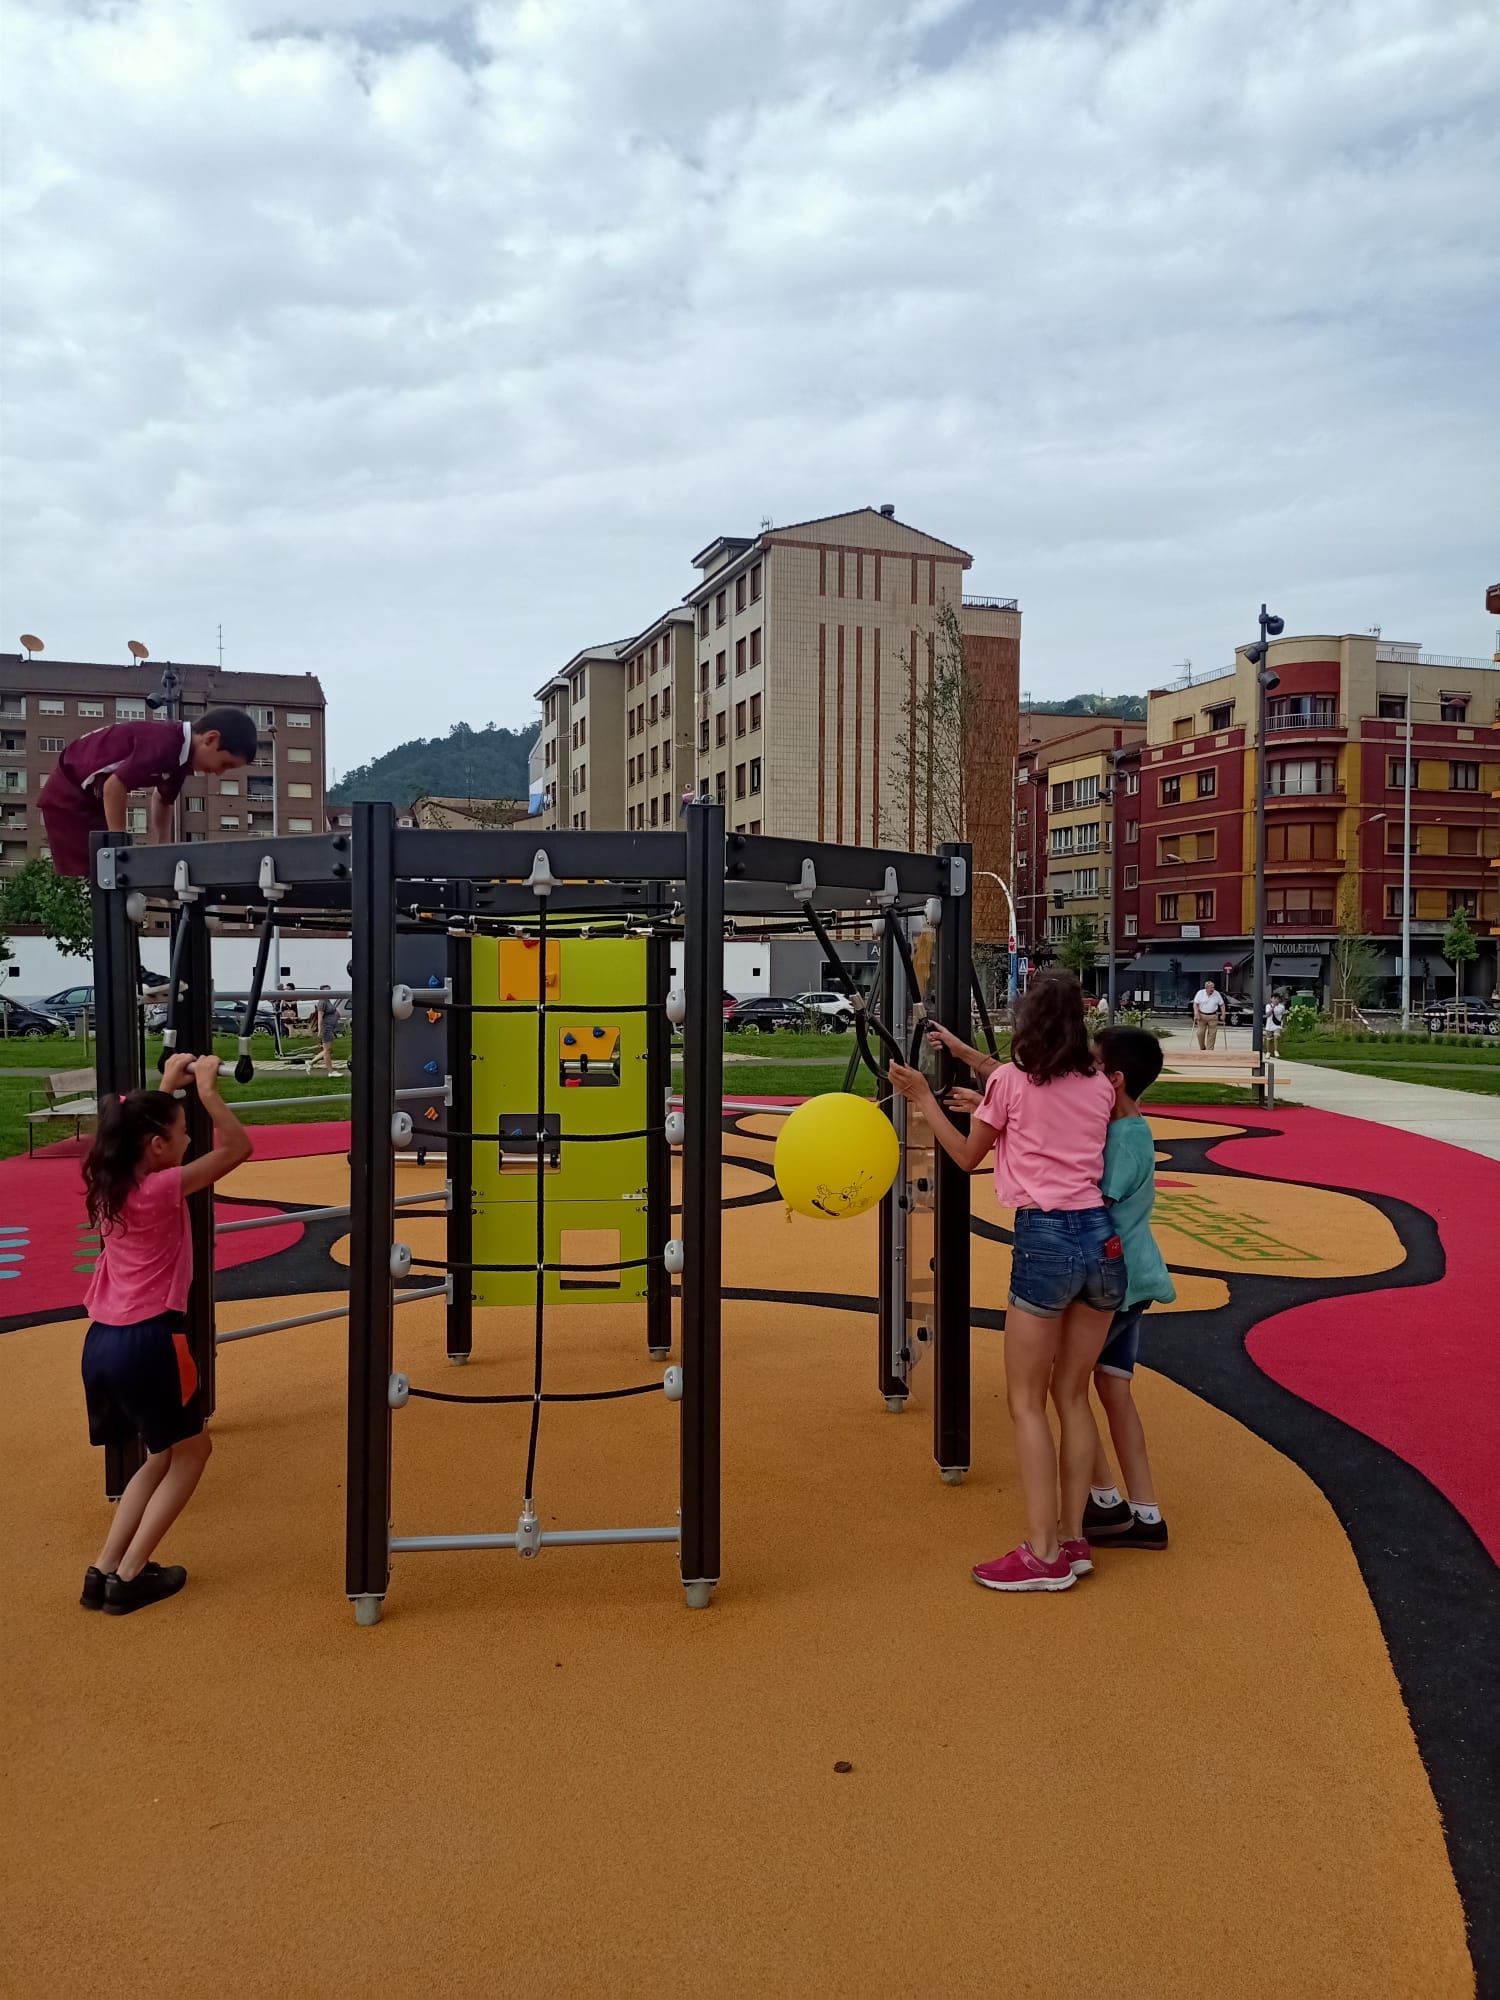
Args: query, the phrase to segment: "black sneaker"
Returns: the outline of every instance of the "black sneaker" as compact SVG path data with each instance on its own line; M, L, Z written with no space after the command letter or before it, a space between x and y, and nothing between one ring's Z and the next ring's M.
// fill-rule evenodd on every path
M104 1609L107 1614L124 1615L174 1595L182 1589L187 1580L187 1572L182 1566L161 1566L153 1562L145 1565L135 1578L127 1581L114 1574L106 1580Z
M1090 1496L1086 1502L1083 1520L1083 1532L1085 1540L1108 1539L1126 1534L1134 1523L1135 1517L1128 1503L1123 1500L1108 1507L1101 1506Z
M102 1610L105 1603L106 1575L95 1566L90 1566L86 1571L83 1587L79 1602L82 1608L93 1611Z
M1160 1519L1153 1523L1147 1523L1132 1515L1131 1523L1124 1533L1114 1537L1114 1546L1160 1550L1168 1547L1168 1534L1165 1519Z

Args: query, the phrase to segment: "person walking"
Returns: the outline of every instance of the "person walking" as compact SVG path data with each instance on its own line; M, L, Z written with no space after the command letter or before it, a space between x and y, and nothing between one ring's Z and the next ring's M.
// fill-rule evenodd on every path
M1224 1018L1225 1008L1224 996L1217 990L1214 978L1208 977L1193 998L1192 1013L1198 1048L1210 1050L1215 1049L1219 1028Z

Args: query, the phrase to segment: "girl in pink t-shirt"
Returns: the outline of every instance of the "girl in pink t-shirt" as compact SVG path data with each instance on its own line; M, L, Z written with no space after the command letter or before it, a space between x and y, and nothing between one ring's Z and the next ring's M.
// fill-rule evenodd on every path
M92 1444L127 1443L139 1434L148 1454L118 1501L112 1528L95 1563L86 1573L81 1603L88 1609L124 1614L174 1594L186 1581L185 1569L155 1564L151 1553L195 1491L211 1449L184 1320L193 1265L185 1198L215 1182L250 1156L251 1139L217 1091L218 1057L176 1054L166 1064L160 1090L142 1090L101 1102L95 1140L84 1169L89 1219L101 1231L101 1253L84 1300L92 1322L83 1345L82 1370ZM174 1094L191 1076L220 1141L215 1150L184 1165L189 1140L184 1111Z
M1017 1009L1010 1062L995 1068L967 1134L947 1118L921 1072L892 1065L894 1087L923 1110L938 1145L971 1174L994 1148L997 1197L1015 1210L1011 1282L1005 1332L1006 1376L1029 1538L1002 1558L975 1566L976 1581L1001 1591L1063 1590L1092 1566L1081 1529L1097 1437L1087 1402L1090 1377L1114 1313L1124 1301L1126 1280L1122 1249L1100 1191L1105 1138L1114 1102L1113 1086L1097 1069L1085 1026L1082 988L1070 975L1034 983ZM1049 1387L1061 1423L1061 1473L1047 1414Z

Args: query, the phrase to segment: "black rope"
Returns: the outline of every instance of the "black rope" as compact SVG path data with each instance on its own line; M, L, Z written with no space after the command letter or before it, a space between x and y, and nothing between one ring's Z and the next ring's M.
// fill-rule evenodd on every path
M533 1272L538 1266L530 1263L506 1263L462 1262L412 1257L411 1268L456 1273L487 1273L520 1274ZM607 1273L644 1268L656 1261L649 1256L639 1259L597 1264L543 1263L540 1268L548 1274L567 1274L588 1272Z
M994 1028L985 1000L977 971L971 959L970 966L970 987L979 1017L984 1038L990 1055L998 1060L999 1052Z
M806 919L823 951L829 973L853 1008L853 1026L859 1052L872 1074L879 1078L883 1076L882 1064L870 1046L867 1030L873 1030L893 1060L899 1064L905 1062L905 1053L885 1026L868 1012L864 998L855 985L838 955L826 928L815 910L808 904L805 910Z
M498 1405L531 1403L534 1409L533 1436L535 1431L537 1413L541 1403L580 1403L623 1399L642 1395L662 1393L662 1383L656 1382L621 1389L586 1392L551 1392L544 1394L471 1395L434 1391L409 1387L408 1394L411 1398L438 1402Z
M912 1000L915 1017L911 1034L908 1067L918 1068L928 1017L908 938L900 920L889 914L886 921L887 934L894 943L903 966Z
M533 1398L524 1489L524 1506L531 1508L543 1391L544 1348L546 1125L545 1111L548 1060L546 1027L547 943L547 904L543 898L538 911L539 987L536 1014L537 1037L535 1199L536 1240L535 1249L534 1365Z

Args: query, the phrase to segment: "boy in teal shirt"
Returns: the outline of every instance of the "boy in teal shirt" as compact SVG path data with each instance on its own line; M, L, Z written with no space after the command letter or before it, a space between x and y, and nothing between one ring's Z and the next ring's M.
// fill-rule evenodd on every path
M1094 1483L1084 1516L1084 1539L1112 1541L1113 1545L1161 1550L1167 1546L1167 1527L1157 1503L1141 1420L1133 1398L1132 1382L1139 1349L1141 1317L1151 1303L1172 1303L1176 1291L1149 1227L1154 1198L1155 1143L1137 1102L1162 1071L1163 1057L1158 1038L1139 1028L1106 1028L1096 1036L1094 1046L1101 1068L1114 1084L1116 1102L1106 1141L1101 1189L1122 1240L1127 1274L1126 1302L1116 1314L1094 1370L1094 1386L1106 1414L1128 1499L1113 1484L1102 1442L1096 1449Z

